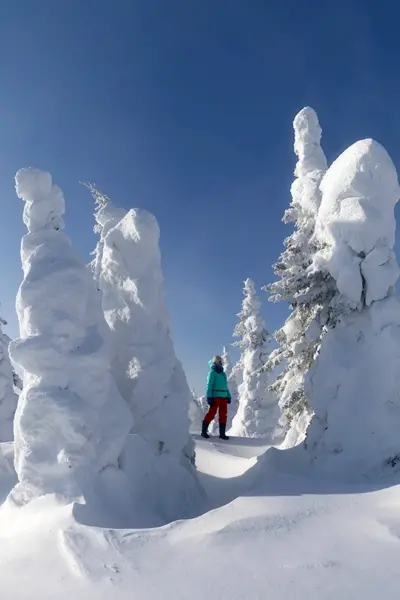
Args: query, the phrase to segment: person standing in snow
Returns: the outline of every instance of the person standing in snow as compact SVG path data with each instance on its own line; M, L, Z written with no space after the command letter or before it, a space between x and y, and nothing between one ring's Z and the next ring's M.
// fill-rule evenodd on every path
M231 394L229 390L226 373L224 371L222 358L215 355L209 363L210 370L208 374L206 395L208 404L210 408L204 418L202 425L202 431L201 436L209 439L208 428L211 422L219 412L219 438L226 440L230 439L226 434L226 429L228 406L231 402Z

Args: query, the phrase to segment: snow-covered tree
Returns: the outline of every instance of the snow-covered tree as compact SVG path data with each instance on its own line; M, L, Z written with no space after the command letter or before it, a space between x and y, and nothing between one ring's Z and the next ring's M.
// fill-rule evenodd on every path
M58 493L70 498L80 495L96 483L98 474L107 467L116 467L131 426L131 414L117 391L109 372L109 358L108 329L102 313L100 299L89 270L83 265L71 246L69 238L63 231L64 198L60 189L54 185L50 174L34 169L22 169L16 173L16 193L25 203L23 217L28 233L22 238L21 257L24 277L18 292L16 305L21 337L10 344L11 359L23 370L23 390L20 396L15 419L15 465L20 484L13 494L20 499L50 493Z
M9 355L8 347L10 339L3 332L1 327L7 324L5 320L0 317L0 442L7 442L13 440L13 422L18 400L18 396L14 393L14 374Z
M82 182L85 187L90 191L95 203L95 212L94 210L95 221L94 232L99 234L99 239L95 249L92 254L94 258L90 266L92 270L96 284L99 289L104 245L104 240L109 230L121 220L125 216L127 212L124 208L115 206L111 201L109 197L96 187L93 183L87 182Z
M172 470L181 478L180 488L172 486L166 481L163 493L165 502L169 493L170 506L179 506L176 496L185 497L184 489L193 491L192 500L187 493L188 507L197 492L195 472L192 466L195 456L193 443L189 435L189 407L192 396L183 368L176 356L171 336L164 294L164 285L159 244L159 226L154 216L145 210L136 208L128 211L116 207L107 199L102 203L97 205L95 215L99 228L101 243L95 254L96 274L101 292L104 314L111 331L113 350L112 373L121 394L130 408L133 416L133 433L138 444L144 442L148 453L156 459L152 467L154 481L163 479L172 481ZM176 513L168 514L175 519Z
M294 231L285 241L285 248L274 268L278 280L266 287L272 301L284 301L289 303L291 312L283 327L275 334L279 347L271 353L268 363L270 370L282 364L283 369L272 386L272 390L278 394L282 413L281 424L288 431L285 442L288 447L304 439L312 411L304 391L304 378L314 359L323 327L323 320L320 315L322 309L321 296L329 283L319 275L310 276L309 269L317 249L313 237L316 217L321 201L320 183L327 168L326 158L320 145L321 131L317 116L312 108L306 107L297 114L294 120L294 149L298 159L295 169L295 179L291 187L292 203L284 215L283 222L294 224Z
M229 430L232 424L233 419L238 411L239 403L239 396L238 387L236 379L236 375L232 371L232 365L227 347L223 347L223 352L221 356L223 361L223 365L228 381L229 389L232 397L228 412L228 418L227 429Z
M313 260L312 271L332 277L336 287L329 301L325 299L328 309L326 332L322 340L318 357L306 377L305 388L314 412L307 434L305 447L315 466L330 476L337 476L349 479L380 476L385 465L389 469L400 461L400 304L394 288L400 274L394 251L395 235L394 207L400 196L400 190L395 168L385 149L378 143L369 139L352 144L332 165L321 183L322 200L314 233L320 247Z
M268 389L269 385L269 372L264 367L268 358L268 346L270 339L263 320L260 314L260 302L255 290L254 282L248 278L244 283L244 298L241 311L238 315L239 321L234 330L234 337L241 338L235 343L241 350L241 357L240 361L243 366L243 381L239 387L239 406L232 423L231 435L247 437L267 437L272 435L276 427L279 416L279 412L276 395Z
M198 397L198 396L194 389L191 389L192 395L191 401L189 406L189 410L190 430L194 433L199 433L201 430L203 419L208 407L206 401L204 405L204 397Z

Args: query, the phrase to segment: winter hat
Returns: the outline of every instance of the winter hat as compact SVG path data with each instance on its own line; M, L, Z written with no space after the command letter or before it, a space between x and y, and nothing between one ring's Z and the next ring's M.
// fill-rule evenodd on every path
M222 364L223 361L221 356L217 355L215 355L212 359L212 363L215 364Z

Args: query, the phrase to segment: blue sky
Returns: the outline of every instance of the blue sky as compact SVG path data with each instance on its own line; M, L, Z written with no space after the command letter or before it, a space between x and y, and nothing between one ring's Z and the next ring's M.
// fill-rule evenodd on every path
M292 121L296 111L309 104L318 112L323 130L323 147L330 161L355 140L370 136L383 143L400 168L400 91L398 27L400 8L388 0L338 0L334 3L317 0L175 0L1 0L0 5L0 218L1 302L12 336L17 330L13 301L21 278L19 254L22 203L14 196L13 173L22 166L36 166L50 171L67 199L66 229L85 262L95 243L91 199L77 181L95 181L118 205L145 207L156 215L160 223L167 295L175 343L191 382L201 392L208 357L230 341L242 297L242 280L251 276L259 287L273 279L271 265L281 253L283 238L291 232L280 220L289 201L293 167ZM269 329L278 328L287 312L286 306L270 305L262 292Z

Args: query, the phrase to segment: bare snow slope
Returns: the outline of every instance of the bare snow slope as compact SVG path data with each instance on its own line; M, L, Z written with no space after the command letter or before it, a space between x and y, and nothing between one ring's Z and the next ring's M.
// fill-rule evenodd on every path
M0 510L0 587L2 600L97 600L125 600L130 597L145 600L234 600L283 600L294 597L298 600L373 600L397 600L400 581L400 488L396 486L379 490L339 487L329 489L324 484L287 474L266 473L263 459L258 463L250 456L259 454L262 448L252 440L233 440L233 445L215 441L197 443L199 469L203 469L203 483L209 491L211 505L218 504L225 486L241 494L234 501L191 520L175 522L160 528L136 530L117 530L87 527L77 522L71 506L59 506L51 495L38 500L17 511L7 505ZM0 467L0 489L7 479Z

